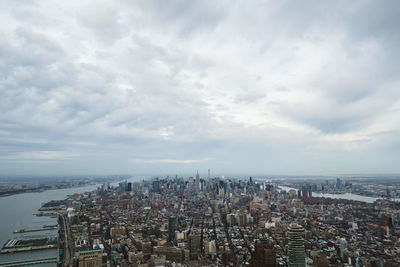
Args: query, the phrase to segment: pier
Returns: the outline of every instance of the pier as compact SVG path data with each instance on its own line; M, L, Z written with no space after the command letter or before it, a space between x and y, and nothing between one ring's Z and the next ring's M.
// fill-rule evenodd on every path
M56 243L52 245L34 246L21 247L9 248L4 248L0 250L0 254L4 254L21 252L25 252L39 250L52 249L56 249L57 247Z
M56 263L57 261L57 257L53 257L49 258L44 258L27 260L11 262L8 262L0 263L0 266L5 266L9 267L14 266L22 266L39 264L46 263Z
M21 229L13 231L14 234L20 233L33 232L46 231L53 230L57 230L57 227L45 227L47 228L31 229Z
M28 237L14 238L7 241L4 245L0 251L0 254L12 253L29 251L47 249L53 249L57 248L57 236L39 236L37 237Z
M56 212L51 212L47 213L45 212L41 212L39 213L33 214L40 217L41 216L57 217L58 215L58 213Z

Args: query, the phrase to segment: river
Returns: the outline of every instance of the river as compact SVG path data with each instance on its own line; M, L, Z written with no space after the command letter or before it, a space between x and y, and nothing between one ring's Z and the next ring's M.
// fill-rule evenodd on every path
M321 197L337 199L343 199L360 201L368 203L372 203L376 200L379 198L377 198L359 195L350 193L338 194L331 194L327 193L323 194L323 193L312 192L312 196L317 197ZM284 186L278 186L283 190L288 191L292 189L296 190L296 193L298 189L290 187Z
M82 193L95 190L100 184L93 185L63 189L48 190L41 192L25 193L13 195L5 197L0 197L0 219L0 245L1 247L10 239L14 237L25 236L57 235L57 230L48 231L34 232L17 234L13 234L13 231L19 229L31 229L42 228L43 225L52 225L57 224L57 219L46 216L39 217L35 215L38 211L41 205L51 200L60 200L64 199L69 195L76 193ZM29 252L23 252L11 254L0 254L0 263L7 262L52 257L57 257L57 249L51 249ZM126 180L129 182L136 182L150 177L143 177L137 178L133 177ZM46 264L40 264L41 267L54 267L55 263L48 263ZM110 185L117 186L119 182L115 182Z
M64 189L49 190L41 192L26 193L13 195L5 197L0 197L0 210L1 214L0 229L0 246L3 246L6 241L14 237L23 236L57 235L57 230L17 234L13 234L13 231L19 229L25 229L42 228L43 225L52 225L57 224L57 219L46 216L39 217L35 215L42 204L51 200L58 200L65 199L69 195L95 190L100 185L92 185L88 186ZM42 250L38 251L9 254L0 254L0 262L6 262L51 257L57 257L57 249L51 249L49 250ZM50 263L46 264L42 264L39 266L54 267L55 263Z

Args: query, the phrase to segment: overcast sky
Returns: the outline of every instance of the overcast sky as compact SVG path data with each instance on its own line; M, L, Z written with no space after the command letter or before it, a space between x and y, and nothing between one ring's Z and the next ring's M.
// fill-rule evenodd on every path
M400 1L230 1L88 1L0 1L0 175L144 174L195 174L197 169L205 177L209 167L214 174L289 174L400 173Z

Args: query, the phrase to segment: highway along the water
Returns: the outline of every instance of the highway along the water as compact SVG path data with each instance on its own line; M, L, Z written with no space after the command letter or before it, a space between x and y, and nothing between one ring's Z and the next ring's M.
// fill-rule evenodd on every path
M58 200L65 199L69 195L95 190L98 185L93 185L89 186L64 189L50 190L39 192L18 194L5 197L0 197L0 210L1 214L0 227L0 248L10 239L17 237L41 235L57 235L57 229L46 231L20 233L14 234L13 231L20 229L36 229L41 228L45 225L52 225L57 224L57 218L53 218L48 216L42 216L40 217L33 215L37 213L41 205L51 200ZM57 249L51 249L47 250L43 250L26 252L22 252L6 254L0 254L0 263L20 261L34 259L52 258L57 256ZM40 266L47 267L54 267L55 263L41 263Z

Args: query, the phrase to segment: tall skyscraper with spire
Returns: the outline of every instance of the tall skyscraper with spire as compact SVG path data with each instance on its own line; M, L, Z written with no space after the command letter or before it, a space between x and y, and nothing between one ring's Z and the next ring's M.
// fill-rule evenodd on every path
M304 236L304 231L303 227L302 227L296 223L292 223L289 228L289 262L288 266L291 267L305 267L305 257Z
M199 174L197 169L196 180L196 189L197 191L200 190L200 179Z

